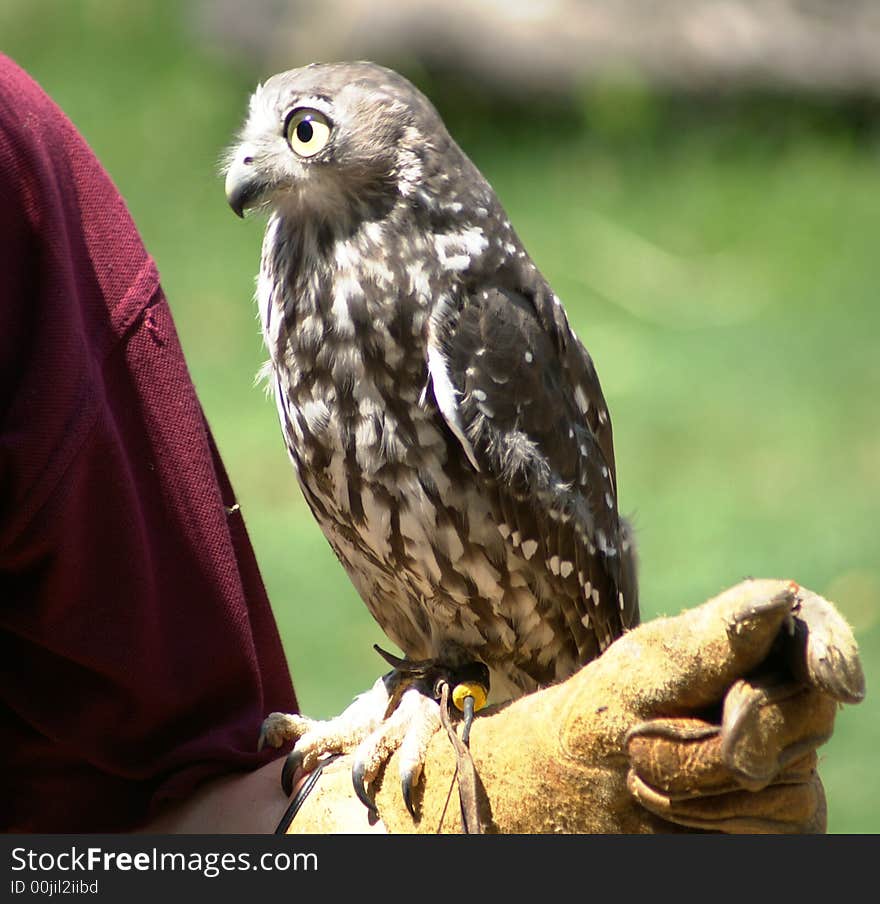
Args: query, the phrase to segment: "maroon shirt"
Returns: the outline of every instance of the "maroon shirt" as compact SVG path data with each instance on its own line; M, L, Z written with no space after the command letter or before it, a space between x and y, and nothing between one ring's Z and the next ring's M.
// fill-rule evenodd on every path
M200 782L215 775L256 767L274 752L256 756L255 744L261 719L270 711L297 708L289 673L246 530L191 382L153 260L147 254L118 192L70 121L26 74L0 55L0 831L114 831L135 827L166 801L186 795Z

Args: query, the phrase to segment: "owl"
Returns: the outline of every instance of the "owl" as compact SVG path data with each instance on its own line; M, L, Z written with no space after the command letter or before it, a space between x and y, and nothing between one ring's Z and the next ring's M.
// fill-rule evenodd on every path
M635 558L630 528L619 514L611 420L592 359L572 329L562 303L529 256L492 188L450 135L430 101L401 75L369 62L310 65L270 77L252 96L245 124L226 159L226 200L238 216L252 210L268 215L256 290L269 376L286 445L305 500L367 608L404 656L340 716L323 723L295 715L272 714L260 739L274 745L297 739L283 776L288 789L295 768L310 770L328 753L354 751L355 785L367 802L366 785L398 747L403 790L409 806L428 742L440 722L435 679L476 675L492 700L509 700L567 678L639 621Z

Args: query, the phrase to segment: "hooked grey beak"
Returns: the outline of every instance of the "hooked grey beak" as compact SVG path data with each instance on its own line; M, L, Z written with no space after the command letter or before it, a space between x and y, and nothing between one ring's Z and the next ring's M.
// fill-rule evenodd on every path
M238 217L242 217L247 209L256 205L261 198L266 188L265 183L254 171L254 158L245 152L233 162L227 172L225 182L225 191L228 204Z

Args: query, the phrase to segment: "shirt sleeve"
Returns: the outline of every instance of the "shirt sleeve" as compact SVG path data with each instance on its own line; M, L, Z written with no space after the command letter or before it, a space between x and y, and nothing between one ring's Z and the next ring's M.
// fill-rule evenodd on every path
M167 801L185 796L204 779L261 765L254 747L261 719L272 710L296 711L296 702L279 637L239 509L194 391L154 263L145 251L119 193L70 122L27 75L0 55L0 737L0 827L5 831L117 831L136 827Z

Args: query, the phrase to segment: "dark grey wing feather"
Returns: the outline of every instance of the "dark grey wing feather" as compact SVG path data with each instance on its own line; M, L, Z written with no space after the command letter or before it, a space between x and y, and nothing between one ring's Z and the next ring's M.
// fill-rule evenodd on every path
M630 543L622 534L618 513L610 420L591 359L569 328L559 305L561 320L541 318L533 301L522 293L496 287L464 295L458 304L446 303L435 308L429 331L429 364L437 405L497 500L507 522L502 528L536 569L541 568L559 606L561 616L576 645L581 663L590 660L638 620L637 599L629 562L622 562Z

